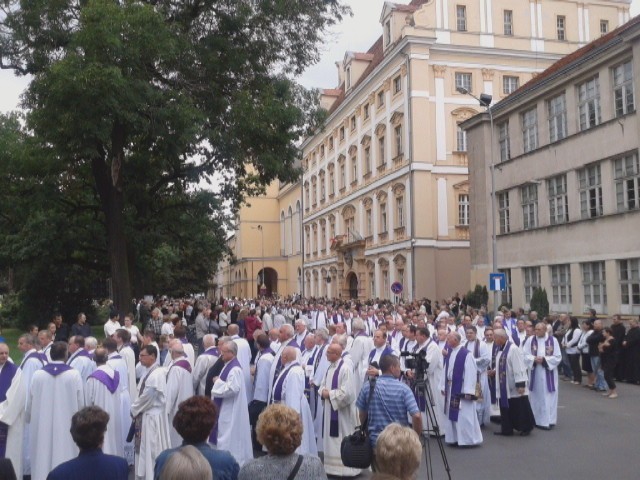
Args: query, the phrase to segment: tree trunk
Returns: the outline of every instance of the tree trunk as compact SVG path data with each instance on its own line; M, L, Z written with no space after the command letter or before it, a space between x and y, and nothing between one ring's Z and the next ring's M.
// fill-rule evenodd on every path
M103 212L106 218L107 236L107 247L110 266L112 287L112 299L117 310L122 315L129 312L132 297L124 219L124 195L122 187L123 182L121 172L124 154L124 128L117 123L112 132L111 169L104 158L95 157L92 161L92 169Z

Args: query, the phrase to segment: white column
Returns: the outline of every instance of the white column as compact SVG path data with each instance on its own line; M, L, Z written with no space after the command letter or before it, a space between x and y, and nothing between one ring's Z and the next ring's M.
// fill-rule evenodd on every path
M487 14L487 31L490 35L494 33L493 24L493 15L492 0L486 0L487 4L486 10Z
M381 269L377 259L374 259L375 263L375 289L376 291L374 297L377 297L382 298L381 292L382 286L382 282Z
M413 193L411 189L411 183L410 181L411 175L408 175L405 181L404 209L405 223L405 237L411 239L413 234L411 227L411 219L414 214L411 208L411 200Z
M541 0L537 0L537 15L538 33L538 37L540 38L544 38L543 27L542 7Z
M537 40L536 40L538 36L537 32L535 12L535 0L530 0L530 17L531 39L531 51L537 51Z
M448 207L447 184L447 180L444 178L439 178L437 181L438 209L438 236L448 236L449 234L448 228L449 224L448 217Z
M325 240L326 254L329 255L330 253L330 240L331 236L330 229L330 225L328 219L327 219L325 223Z
M589 42L591 39L590 32L590 28L589 11L588 6L585 5L583 12L584 25L584 29L585 43Z
M436 102L436 126L439 127L436 140L437 161L446 161L446 131L445 108L445 93L444 78L435 78Z
M483 92L493 96L493 80L484 80L483 83Z
M486 4L486 0L479 0L480 18L480 32L483 33L487 32L487 22L486 15L487 17Z
M409 300L413 300L413 284L414 278L413 280L412 259L412 255L411 251L407 253L406 258L407 260L405 268L405 283L403 292L405 297Z
M436 0L436 28L439 29L443 28L443 17L442 4L442 0Z
M582 4L578 4L578 30L579 42L584 44L585 40L584 29L583 27L584 23L584 19L583 15L584 11Z
M373 199L372 210L373 244L377 244L378 239L379 227L378 228L379 222L379 210L378 201L375 195Z
M397 225L395 223L395 209L396 205L395 198L391 184L387 190L387 212L388 232L389 230L388 237L389 241L393 241L395 237L395 229Z
M443 0L443 15L444 29L447 30L449 29L449 1L447 0Z

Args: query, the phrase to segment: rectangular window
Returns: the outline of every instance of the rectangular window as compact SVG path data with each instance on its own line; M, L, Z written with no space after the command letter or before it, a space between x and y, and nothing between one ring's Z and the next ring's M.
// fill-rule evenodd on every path
M603 215L603 199L601 175L601 169L599 164L583 168L578 172L580 193L581 217L582 219L594 218Z
M566 17L564 16L560 16L560 15L556 17L557 23L556 21L557 31L557 39L562 41L566 40Z
M399 125L394 128L394 138L395 144L396 156L399 156L403 154L403 142L402 127L403 126Z
M386 233L387 231L387 217L386 204L381 202L380 207L380 218L381 222L380 227L380 233Z
M346 188L346 167L343 162L343 164L340 165L340 188Z
M332 150L334 149L334 138L335 137L331 136L329 138L329 149Z
M382 271L383 283L383 297L387 299L389 294L386 292L390 292L389 278L389 274L387 269Z
M355 115L350 118L350 126L352 131L356 129L356 119Z
M507 95L512 93L519 88L519 77L515 76L503 76L503 94Z
M619 65L613 69L614 91L614 99L616 116L620 116L635 111L634 98L632 64L630 60L629 62Z
M371 159L370 146L368 146L364 148L364 153L365 171L365 175L371 173Z
M567 135L567 123L566 100L566 96L564 92L548 101L548 114L549 122L550 142L555 142L565 138Z
M402 79L400 75L397 75L393 80L393 91L394 95L402 91Z
M469 194L460 194L458 197L458 225L465 226L469 225Z
M607 20L600 20L600 31L601 35L604 35L609 32L609 21Z
M555 225L565 223L569 221L568 212L567 179L566 174L562 174L551 178L547 180L547 184L549 200L550 218L550 224Z
M349 66L346 70L345 74L346 80L346 87L348 90L351 86L351 69Z
M564 264L562 265L554 265L550 267L551 273L552 299L554 305L556 309L561 308L565 309L572 304L571 278L570 265L568 264Z
M509 127L509 122L507 121L498 125L499 135L500 159L501 162L505 161L510 159L510 150Z
M310 200L310 192L308 184L305 187L305 205L307 209L309 208Z
M313 206L317 205L317 186L315 182L315 180L312 184L312 206Z
M500 269L499 272L505 274L506 284L506 290L501 292L501 302L504 306L506 304L511 305L512 303L512 290L511 273L511 269Z
M380 107L384 106L385 102L385 94L384 90L378 93L377 96L378 107Z
M459 89L463 89L470 93L472 92L472 73L467 73L455 72L455 87L457 92Z
M640 258L634 258L636 259L619 260L619 275L621 294L621 305L640 308ZM637 313L632 310L627 313Z
M511 10L504 10L503 12L504 26L504 35L511 36L513 35L513 11Z
M526 153L536 149L538 146L537 117L537 109L535 107L522 114L522 126L523 138L524 152Z
M376 289L375 282L375 273L371 272L370 274L369 272L369 282L370 294L371 298L376 297L376 292L375 287Z
M605 266L605 262L590 262L581 264L582 276L582 282L584 294L584 300L585 308L593 308L602 313L606 313L607 298L606 287Z
M329 191L330 195L334 195L335 193L335 185L334 172L332 168L329 173Z
M523 267L524 286L524 290L525 302L528 303L530 302L533 294L534 289L540 288L541 284L540 273L540 267Z
M583 83L578 87L579 95L579 108L580 130L582 131L595 126L601 123L601 113L599 89L599 78L597 76Z
M614 175L616 194L617 211L621 212L640 208L640 163L637 153L636 153L614 160Z
M467 150L467 134L465 130L460 127L458 124L457 129L457 141L456 150L459 152L466 152Z
M525 230L535 228L538 226L538 203L537 184L530 184L520 188L521 198L521 203L523 215L523 227Z
M386 154L385 143L385 138L386 137L382 136L378 138L378 151L379 157L378 166L382 166L385 165L386 161L385 154Z
M358 178L358 171L357 158L358 157L354 156L352 158L351 156L352 176L351 180L353 184L353 182L357 182Z
M372 209L367 209L365 213L366 227L367 236L373 236L373 232Z
M396 207L397 225L400 229L400 227L404 227L405 223L404 216L404 197L400 196L396 198Z
M339 130L339 137L340 141L343 141L345 138L345 129L342 125Z
M365 120L370 118L370 108L369 103L368 103L364 105L363 110L363 115Z
M497 197L498 201L499 217L500 226L499 227L500 234L505 234L510 232L510 221L509 198L509 192L501 192L503 193L498 193Z
M456 5L456 19L457 31L467 31L467 26L466 5Z
M325 200L325 196L326 192L325 187L325 180L323 175L321 178L320 176L320 198L321 202L324 202Z
M324 157L325 153L325 147L326 146L322 145L320 147L320 156L323 157Z
M391 21L387 20L384 27L385 45L386 46L390 45L391 41Z

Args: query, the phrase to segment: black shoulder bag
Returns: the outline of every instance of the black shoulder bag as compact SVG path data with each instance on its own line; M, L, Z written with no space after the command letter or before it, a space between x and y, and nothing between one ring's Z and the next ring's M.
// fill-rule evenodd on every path
M343 438L341 444L341 459L345 467L360 469L365 469L369 468L372 462L373 452L370 441L368 432L369 414L367 418L361 426L357 427L354 433ZM369 411L372 395L375 388L375 383L371 381L367 406Z

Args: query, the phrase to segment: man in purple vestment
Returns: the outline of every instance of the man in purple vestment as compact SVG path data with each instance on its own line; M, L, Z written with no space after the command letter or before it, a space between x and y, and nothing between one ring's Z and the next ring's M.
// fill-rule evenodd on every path
M0 343L0 402L5 401L7 392L18 369L16 365L8 361L9 357L9 349L8 345L4 343ZM0 458L5 458L8 429L8 425L0 422Z

